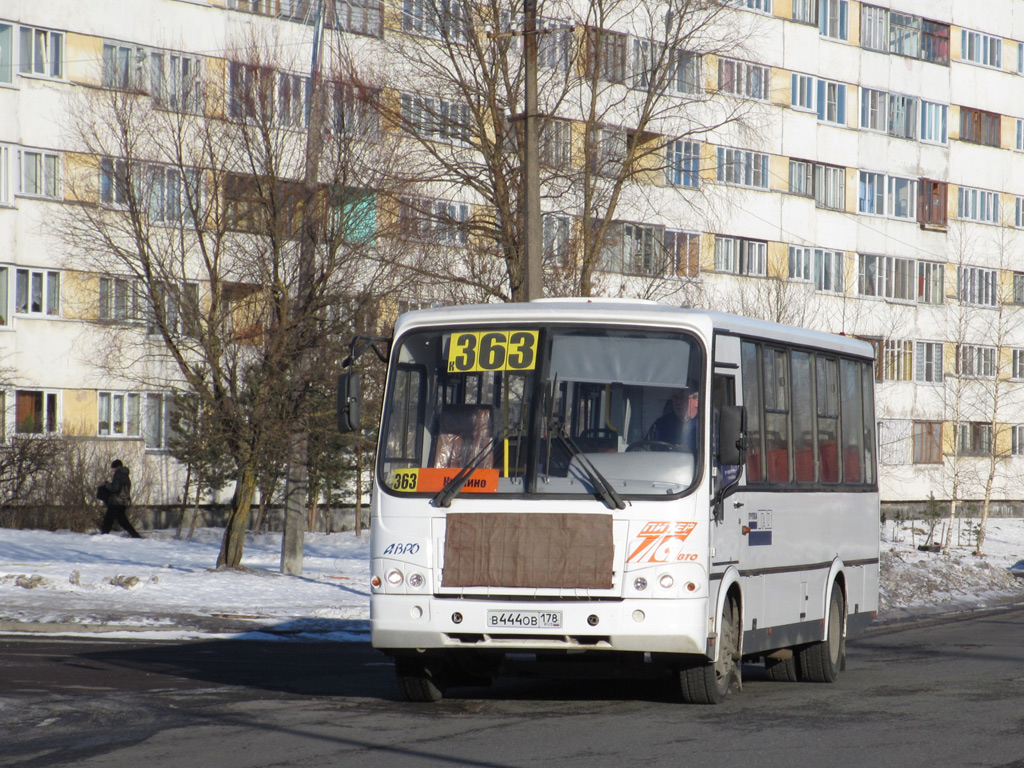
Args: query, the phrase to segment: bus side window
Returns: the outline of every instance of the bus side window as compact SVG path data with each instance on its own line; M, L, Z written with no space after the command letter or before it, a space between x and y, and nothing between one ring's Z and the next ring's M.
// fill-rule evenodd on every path
M840 479L839 471L838 430L839 421L838 388L838 375L837 360L818 355L816 359L816 382L817 428L819 471L820 480L824 483L838 483Z
M791 477L790 466L790 440L789 419L790 397L788 354L787 350L766 348L763 351L765 430L765 449L769 483L788 483Z
M861 365L855 361L843 359L840 363L842 421L843 475L845 483L858 484L864 482L863 466L864 462L864 448L863 444L864 434Z
M811 374L811 355L806 352L794 350L791 355L792 410L794 478L797 483L812 483L816 481L815 454L815 434L813 416L813 382Z
M747 411L747 459L746 466L748 483L759 483L764 481L762 434L762 403L760 387L760 377L759 345L752 342L743 342L741 347L743 404Z

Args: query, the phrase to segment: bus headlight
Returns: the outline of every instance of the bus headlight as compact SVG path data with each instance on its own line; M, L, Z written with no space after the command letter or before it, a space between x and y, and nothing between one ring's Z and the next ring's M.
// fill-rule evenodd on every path
M422 587L425 581L424 577L418 573L412 573L408 578L408 583L410 587L414 588L418 588Z
M634 589L637 591L643 591L647 589L648 585L646 578L642 577L637 577L633 583Z
M398 586L402 584L404 577L401 571L396 569L392 569L386 573L386 579L389 584L393 586Z
M674 578L669 574L663 574L659 580L659 584L661 588L666 589L671 589L674 584Z

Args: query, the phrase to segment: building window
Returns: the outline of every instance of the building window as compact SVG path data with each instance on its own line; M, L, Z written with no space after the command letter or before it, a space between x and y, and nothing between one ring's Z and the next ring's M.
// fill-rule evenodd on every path
M424 97L411 94L401 94L401 117L405 127L416 134L419 139L433 140L468 144L471 137L471 123L469 105L432 97Z
M921 179L919 186L918 213L918 221L921 226L926 228L930 227L943 228L947 227L947 186L946 182L925 179Z
M542 215L543 231L543 254L546 261L564 268L570 264L572 232L572 221L570 217L552 214Z
M906 301L915 301L914 260L889 256L861 255L858 279L858 291L860 295Z
M137 281L132 279L109 277L99 277L99 319L104 320L123 321L141 319L144 315L143 309L144 305Z
M10 268L6 266L0 266L0 326L8 326L11 320L9 312L9 276Z
M1024 425L1013 425L1011 428L1011 455L1016 456L1024 455Z
M11 24L0 22L0 83L12 83L13 79L13 64L14 60L13 51L13 27Z
M982 223L999 224L999 193L964 187L959 187L958 192L958 218Z
M383 4L378 0L336 0L328 5L329 12L328 21L333 28L352 33L380 37L382 33Z
M543 34L536 35L537 45L538 67L563 72L569 71L574 49L574 42L572 26L568 21L557 19L537 19L538 27L545 30Z
M608 241L602 247L599 259L601 267L605 271L623 274L654 275L662 275L665 271L665 265L662 253L663 236L659 227L630 223L615 222L610 228Z
M836 210L845 210L845 168L817 164L815 168L815 200L818 207Z
M1013 275L1013 304L1024 304L1024 273L1020 272L1015 272Z
M399 229L402 235L410 239L436 242L441 244L462 247L468 245L468 226L470 211L468 204L408 197L402 197L399 202Z
M466 38L466 26L465 9L460 0L404 0L402 6L402 29L406 32L420 34L445 40L461 41Z
M700 143L694 141L676 140L668 142L667 149L668 159L666 171L668 184L675 186L680 186L697 189L699 182Z
M745 150L720 147L717 150L718 165L717 180L725 183L765 189L768 189L769 162L767 154L758 153Z
M815 101L815 80L812 76L793 73L791 76L791 106L798 109L810 112L816 112Z
M168 420L171 402L171 396L166 394L157 394L151 393L146 395L145 401L144 428L144 441L147 450L161 450L167 447L166 443Z
M944 264L925 261L918 261L918 294L917 299L919 303L938 305L943 303L944 287Z
M818 79L817 84L817 115L819 121L832 124L846 125L846 85L841 83Z
M920 138L923 142L939 144L946 144L948 139L947 128L947 119L948 109L947 105L923 101L921 101L921 127Z
M135 393L113 392L98 392L98 436L138 437L140 433L140 411L141 399L139 394Z
M966 107L960 107L960 139L969 142L996 147L1000 147L1000 115Z
M107 42L103 44L102 57L102 84L104 88L126 91L140 91L145 87L147 54L145 49L141 47L137 49L131 45Z
M540 124L539 147L539 160L552 168L568 168L571 164L571 124L568 120L548 119L542 119Z
M888 129L887 113L888 97L888 92L867 88L861 88L861 128L885 133Z
M849 4L848 0L819 0L819 31L822 36L839 40L848 40L848 20Z
M806 282L810 282L812 273L811 269L813 248L808 247L791 245L789 248L789 278L795 280Z
M886 339L883 344L882 371L882 380L889 381L908 381L912 380L913 364L913 342L909 341Z
M812 163L798 160L790 160L789 167L789 190L791 193L807 197L814 197L814 167Z
M1024 197L1017 196L1015 199L1015 211L1014 226L1017 228L1024 228Z
M772 0L725 0L727 5L728 4L738 7L770 14L772 10Z
M814 253L814 281L816 291L841 293L844 289L844 255L842 251L835 251L815 248Z
M893 218L908 220L914 220L916 215L917 187L917 180L892 176L887 176L887 194L886 215Z
M904 13L892 12L890 16L890 39L889 52L913 58L920 58L921 50L921 40L922 18Z
M644 89L654 87L688 94L697 92L699 84L699 56L693 53L673 48L666 50L664 45L647 39L633 38L633 71L634 87Z
M1016 127L1015 148L1020 151L1024 151L1024 119L1016 119Z
M16 390L15 395L15 417L16 421L15 430L17 434L39 434L56 432L58 420L58 398L56 393L34 390Z
M624 172L628 148L628 141L627 134L622 130L614 128L600 128L596 130L595 144L591 159L591 169L594 174L608 178L616 178Z
M998 271L993 269L960 266L957 271L958 281L958 297L961 302L977 306L997 306L998 297Z
M150 91L155 101L159 106L175 111L194 113L203 113L203 90L200 75L200 59L174 52L150 52Z
M613 83L623 84L627 82L628 70L628 36L624 33L613 32L609 30L592 27L587 27L587 76L592 77L596 74L600 79Z
M792 8L793 20L814 25L818 24L818 0L793 0Z
M105 205L118 206L126 206L128 202L127 169L125 161L111 158L102 158L100 162L100 202Z
M889 94L888 134L898 138L916 139L917 134L917 128L919 100L915 97L899 94Z
M964 60L985 66L996 68L1001 68L1002 39L1000 37L963 29L961 40L961 55Z
M60 273L56 271L48 271L19 268L15 272L15 312L19 314L39 314L55 316L60 313Z
M861 22L861 44L864 48L883 52L889 50L888 10L863 4Z
M928 62L945 65L949 64L949 51L950 29L948 24L923 19L922 26L921 59Z
M976 378L995 379L997 372L997 347L966 344L957 345L956 374L968 378Z
M19 28L20 61L19 66L20 73L55 78L63 78L63 52L64 34L52 31L23 26Z
M664 249L668 268L673 269L676 276L682 278L696 278L699 273L699 235L695 233L672 230L665 230Z
M279 73L277 77L277 103L275 114L277 124L283 127L302 128L306 126L307 107L311 91L311 81L309 77L285 73Z
M21 167L21 184L20 193L25 196L29 196L56 199L60 197L60 155L39 150L21 150L19 154Z
M372 141L378 140L380 134L380 112L371 106L379 94L374 90L342 82L333 82L330 87L328 123L338 135Z
M14 195L12 187L11 158L12 151L10 147L4 145L0 145L0 206L12 205Z
M932 383L941 383L943 379L943 344L939 342L924 342L918 341L915 348L916 357L915 380L919 382Z
M1018 380L1024 379L1024 349L1016 348L1012 350L1012 359L1011 378Z
M720 58L719 63L718 74L719 90L726 93L762 100L768 100L769 74L768 67L730 59Z
M716 236L715 243L715 271L725 272L742 275L762 277L766 275L766 264L767 242L720 236Z
M968 422L959 424L958 446L960 455L967 456L985 456L990 455L992 446L992 427L990 423L976 422Z
M884 215L885 209L885 174L861 171L859 175L858 212L873 215Z
M913 426L913 460L915 464L937 464L942 462L942 422L934 422L914 421Z

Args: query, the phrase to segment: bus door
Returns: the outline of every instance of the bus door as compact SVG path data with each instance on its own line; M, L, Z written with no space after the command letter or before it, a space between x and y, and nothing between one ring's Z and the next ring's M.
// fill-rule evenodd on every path
M733 482L740 471L740 467L720 466L717 460L717 440L719 416L722 406L737 404L737 389L740 371L740 340L736 337L718 335L715 341L715 356L712 383L712 459L711 464L713 475L711 487L712 502L723 485ZM711 570L715 573L720 573L739 562L743 519L741 507L740 494L736 493L737 488L723 501L718 519L712 519L712 547Z

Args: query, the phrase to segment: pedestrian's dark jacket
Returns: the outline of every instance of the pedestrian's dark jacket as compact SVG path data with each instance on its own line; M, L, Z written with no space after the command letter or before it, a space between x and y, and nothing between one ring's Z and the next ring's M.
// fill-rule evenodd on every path
M126 506L125 499L129 496L126 494L120 498L121 490L127 488L130 493L131 484L130 475L128 467L122 465L116 469L110 481L106 482L104 486L110 493L104 501L109 505L113 505Z

